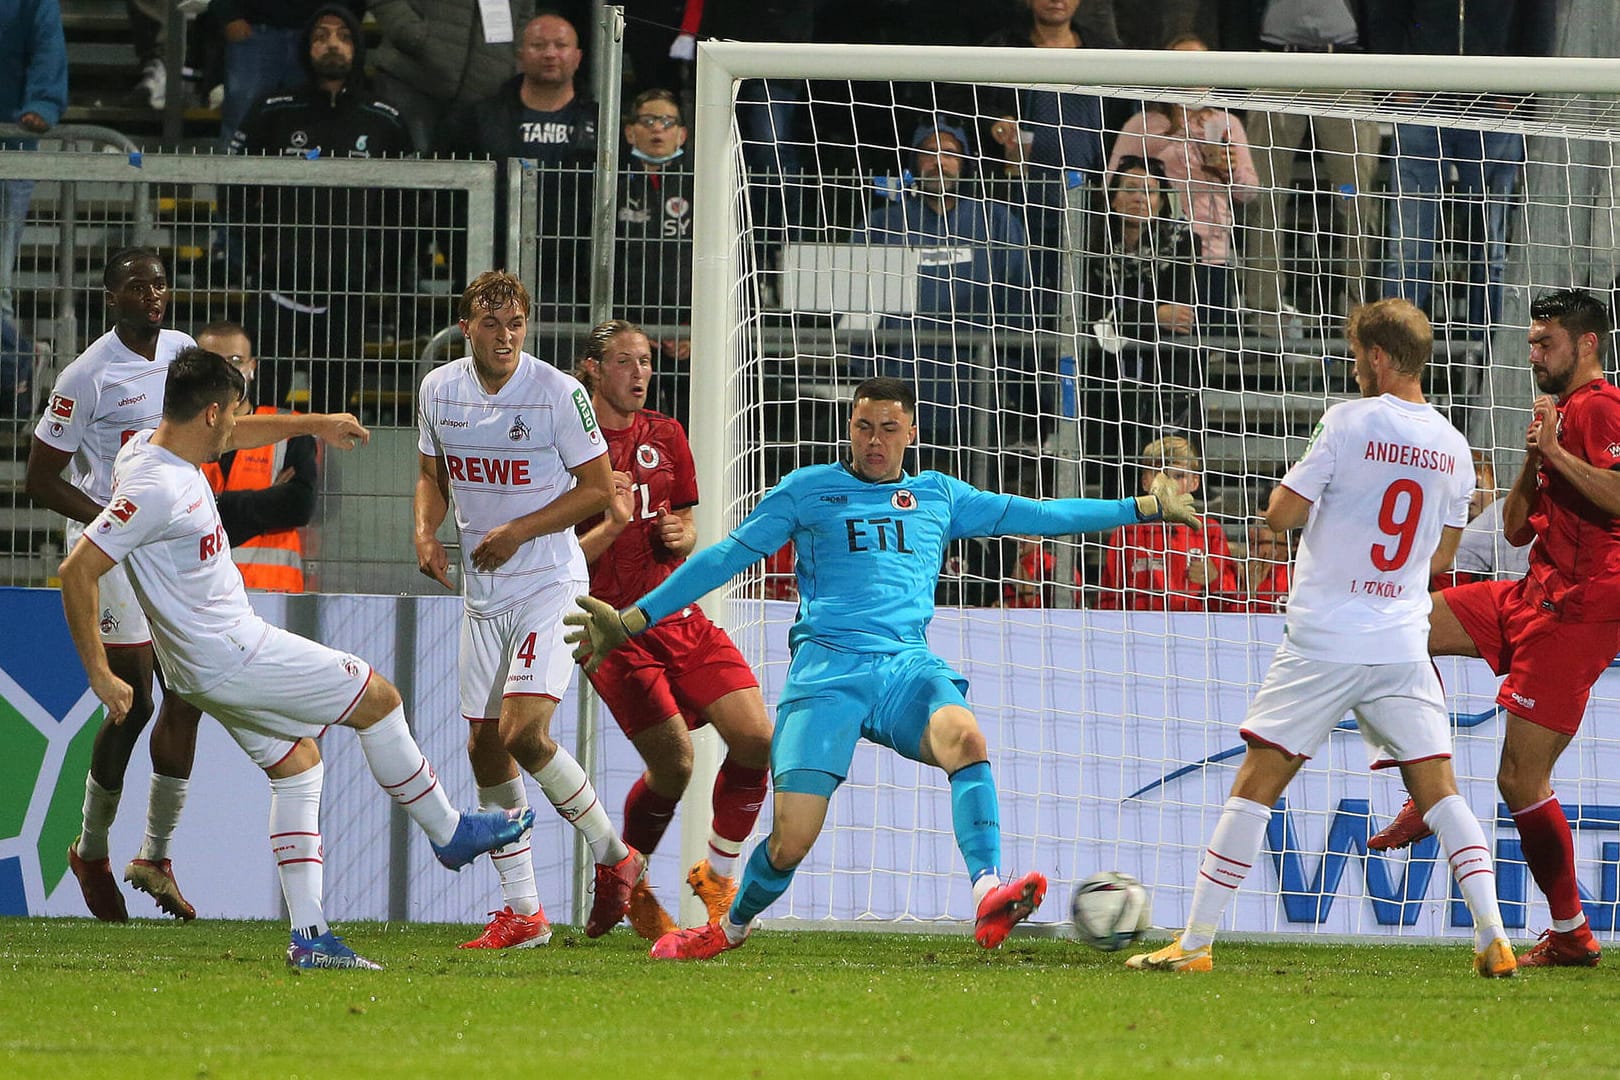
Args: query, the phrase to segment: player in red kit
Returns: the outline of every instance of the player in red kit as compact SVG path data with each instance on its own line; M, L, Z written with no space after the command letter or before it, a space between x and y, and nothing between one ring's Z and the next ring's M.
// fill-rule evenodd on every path
M608 656L590 680L647 766L626 798L623 828L626 843L649 854L660 840L691 777L694 756L688 730L711 723L728 747L712 792L713 822L707 857L692 867L686 880L706 906L711 924L727 911L736 890L736 860L757 819L766 790L772 731L755 674L727 635L693 605L680 610ZM605 516L580 525L582 548L590 565L591 595L625 607L665 580L696 546L692 509L698 500L694 465L685 432L677 421L644 407L652 372L652 348L644 333L628 321L612 320L593 328L577 376L590 392L600 427L607 439L614 478L614 500ZM651 941L677 928L643 880L633 889L629 917L634 931Z
M1603 378L1603 362L1612 330L1606 304L1583 290L1565 290L1540 297L1531 305L1530 364L1539 391L1526 440L1526 459L1503 505L1503 535L1516 548L1531 542L1528 574L1520 580L1473 582L1437 592L1430 624L1430 654L1483 657L1503 679L1496 701L1508 712L1497 785L1518 827L1525 859L1549 906L1553 925L1519 962L1521 966L1595 966L1601 957L1578 896L1571 829L1550 783L1552 768L1578 729L1593 683L1620 650L1620 391ZM1428 834L1408 803L1390 826L1368 843L1376 850L1399 847Z

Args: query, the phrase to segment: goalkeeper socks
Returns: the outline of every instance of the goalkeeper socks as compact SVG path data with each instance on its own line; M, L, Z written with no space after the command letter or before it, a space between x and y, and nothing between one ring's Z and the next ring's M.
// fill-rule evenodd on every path
M169 858L169 848L185 802L190 778L165 776L154 772L151 778L148 801L146 835L137 858L154 862L160 862Z
M109 790L102 788L91 775L87 774L85 784L85 794L82 807L82 822L80 834L75 847L80 858L89 861L108 858L108 833L115 817L121 794L121 789Z
M503 903L517 914L533 915L539 912L540 908L531 851L531 830L527 830L513 843L497 848L490 852L491 859L498 872ZM478 788L480 810L525 809L529 804L523 779L521 774L501 784Z
M1524 858L1538 886L1547 898L1554 930L1567 931L1577 928L1586 922L1580 899L1575 874L1572 834L1566 816L1554 794L1543 801L1513 812L1513 817L1519 832Z
M737 855L755 827L767 789L769 773L768 768L754 768L741 765L728 755L720 765L712 791L712 833L709 845L709 857L712 870L727 876L734 876ZM729 869L722 869L719 863L726 860L729 851Z
M665 796L653 790L647 783L647 778L644 772L634 783L625 799L623 836L624 842L646 855L654 851L672 821L680 796Z
M1249 799L1233 796L1226 802L1205 854L1195 886L1187 926L1180 939L1183 950L1190 951L1211 943L1227 905L1259 856L1271 814L1270 809Z
M771 862L767 853L768 841L761 841L754 849L746 864L736 897L727 916L721 924L734 943L741 940L752 920L778 899L787 889L797 868L778 869Z
M451 839L459 823L460 815L449 803L433 769L409 731L401 705L374 724L356 730L360 747L374 778L396 804L400 805L435 845L443 845Z
M324 876L322 840L319 828L319 813L324 766L318 761L313 767L292 777L270 779L271 799L269 818L270 847L277 864L277 872L292 926L302 933L317 937L328 930L322 906Z
M997 874L1001 855L998 800L993 776L988 761L980 761L959 769L949 775L953 828L957 845L964 859L971 880L976 882L987 874Z
M1436 803L1423 816L1425 822L1437 837L1473 919L1476 951L1483 951L1493 940L1505 936L1496 895L1496 880L1488 846L1480 824L1459 794L1452 794Z
M593 786L581 767L567 750L558 745L552 759L533 775L558 814L570 823L584 835L595 863L612 866L623 860L629 854L625 843L614 830Z

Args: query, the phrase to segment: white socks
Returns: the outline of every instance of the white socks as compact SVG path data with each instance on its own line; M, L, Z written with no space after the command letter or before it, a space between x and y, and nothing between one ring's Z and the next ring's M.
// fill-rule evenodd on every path
M972 895L975 913L977 912L978 906L991 891L1001 884L1000 876L993 872L982 874L979 878L972 882Z
M318 761L313 767L295 776L270 780L271 802L269 817L270 846L277 863L277 871L293 930L312 937L324 934L328 929L322 906L324 876L322 841L319 829L319 812L324 766Z
M613 828L607 813L584 771L568 751L559 745L552 759L533 776L558 814L570 823L583 834L592 852L593 860L600 864L615 865L628 855L628 848Z
M708 843L708 853L707 858L711 869L715 874L732 878L737 877L737 867L743 845L743 841L735 841L722 837L712 831Z
M1188 924L1180 939L1183 951L1192 951L1211 943L1227 905L1257 859L1262 847L1266 827L1271 815L1270 808L1248 799L1232 796L1227 801L1211 838L1196 881Z
M1496 896L1496 881L1489 848L1481 826L1459 794L1453 794L1439 801L1424 814L1424 821L1437 836L1473 918L1476 951L1483 951L1494 939L1506 937Z
M137 858L154 862L160 862L169 858L169 848L186 800L190 778L173 777L152 773L150 784L145 837Z
M80 835L75 848L80 858L89 861L108 858L108 834L116 814L121 794L121 789L109 791L103 788L87 772Z
M531 851L531 829L524 832L516 842L490 851L491 859L499 874L501 891L505 906L522 915L535 915L540 909ZM529 805L522 774L502 784L478 788L480 809L523 809Z
M401 705L371 726L357 730L361 750L376 781L397 804L401 805L435 845L443 845L451 839L459 822L459 813L448 801L434 771L410 733Z

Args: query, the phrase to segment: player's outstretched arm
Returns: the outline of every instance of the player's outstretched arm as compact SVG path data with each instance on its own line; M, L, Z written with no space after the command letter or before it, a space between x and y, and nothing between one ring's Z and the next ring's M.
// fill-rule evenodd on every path
M99 622L99 580L116 564L107 554L86 538L82 538L59 567L63 606L69 630L93 691L106 707L108 719L120 724L132 705L133 692L130 686L111 671L100 639Z
M1274 488L1269 498L1264 516L1269 528L1278 533L1289 531L1303 526L1308 519L1312 502L1283 484L1279 483Z
M576 600L582 611L567 613L562 620L565 624L576 628L565 635L565 643L574 644L573 657L584 664L587 673L595 673L608 653L647 628L649 624L645 611L633 605L620 611L603 601L591 596L582 596Z
M1136 497L1138 514L1144 521L1159 520L1193 526L1201 524L1196 512L1196 505L1192 496L1181 491L1179 485L1162 471L1155 475L1150 485L1149 495Z
M228 449L249 449L273 444L298 435L311 435L332 446L346 450L370 441L370 433L351 413L319 414L290 413L286 414L254 414L237 419Z
M419 469L413 501L414 543L421 573L432 578L453 591L454 587L448 579L448 556L442 544L437 538L437 531L447 515L449 503L448 478L441 466L439 457L419 453Z
M1041 500L983 492L961 485L968 493L957 500L953 525L953 537L1018 535L1055 536L1110 530L1123 525L1162 521L1199 525L1191 498L1181 493L1175 483L1161 476L1164 486L1156 480L1150 494L1133 498L1111 499L1070 498Z

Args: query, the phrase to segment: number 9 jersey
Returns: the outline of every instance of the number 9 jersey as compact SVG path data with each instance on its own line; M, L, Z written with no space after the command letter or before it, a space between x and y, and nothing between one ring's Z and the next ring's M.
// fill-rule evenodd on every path
M1312 504L1304 531L1287 612L1285 648L1307 658L1377 665L1427 659L1430 560L1446 527L1463 528L1475 482L1471 453L1466 439L1430 405L1384 396L1338 403L1325 413L1302 457L1280 482Z

